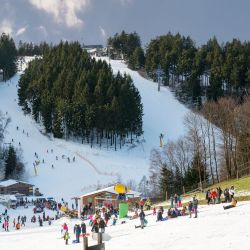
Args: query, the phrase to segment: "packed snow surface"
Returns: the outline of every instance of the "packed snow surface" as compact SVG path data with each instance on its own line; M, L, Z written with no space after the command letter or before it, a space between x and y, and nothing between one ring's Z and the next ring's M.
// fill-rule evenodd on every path
M114 73L120 72L130 74L141 95L144 110L143 123L144 135L134 145L128 144L120 150L108 149L104 145L101 149L97 146L92 148L88 145L83 145L79 142L54 138L44 134L42 126L36 123L30 115L25 115L18 105L18 99L17 94L20 72L9 81L0 83L0 109L3 114L10 117L11 121L5 134L5 142L13 144L22 150L23 154L23 160L25 164L27 172L26 180L40 188L41 193L59 198L63 197L66 198L73 197L95 189L98 184L106 184L114 182L118 180L126 181L130 179L140 180L143 175L147 175L150 162L150 153L153 148L159 148L159 137L160 133L164 133L164 141L173 140L184 134L183 118L187 112L186 108L178 102L168 88L161 88L160 92L157 91L157 84L143 78L136 72L129 70L125 64L119 61L111 61L111 65L113 69ZM33 165L36 161L38 165L35 170ZM32 59L26 58L26 62ZM75 162L72 161L75 156Z
M122 220L118 220L117 225L113 226L108 225L105 232L112 238L104 244L106 250L199 250L203 249L206 250L210 249L219 250L249 250L250 234L248 222L250 221L250 202L239 202L237 207L228 210L224 210L221 204L217 205L203 206L200 207L197 219L184 216L159 222L156 222L156 216L151 215L145 216L149 224L143 229L135 229L135 225L139 225L139 219L131 220L126 220L126 224L121 224ZM49 226L39 227L38 224L32 228L26 227L17 231L10 226L10 232L4 232L0 233L0 249L17 250L15 249L28 250L45 250L65 249L72 250L83 249L82 242L82 238L80 244L72 244L72 240L74 240L73 227L75 223L80 223L79 220L60 219ZM70 235L69 245L66 246L60 232L63 221L68 222ZM15 213L16 214L24 212L27 214L32 212L13 210L9 214ZM92 240L90 235L89 240L89 246L97 243ZM90 228L88 225L86 233L90 233ZM163 213L165 218L166 212Z

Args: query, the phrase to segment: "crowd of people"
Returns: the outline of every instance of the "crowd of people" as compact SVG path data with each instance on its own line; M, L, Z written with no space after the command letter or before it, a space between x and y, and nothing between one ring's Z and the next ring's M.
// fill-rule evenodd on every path
M208 189L206 193L206 197L207 203L208 205L213 204L220 204L222 201L221 197L223 193L224 195L224 203L231 202L235 195L235 191L234 186L231 186L231 188L225 188L224 191L219 187L211 189Z

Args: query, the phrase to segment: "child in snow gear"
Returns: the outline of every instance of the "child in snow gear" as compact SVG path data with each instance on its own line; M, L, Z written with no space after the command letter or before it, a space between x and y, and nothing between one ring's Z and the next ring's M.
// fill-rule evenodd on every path
M68 241L70 237L68 230L67 230L64 235L65 244L68 245Z
M156 215L156 208L154 206L153 211L153 215Z

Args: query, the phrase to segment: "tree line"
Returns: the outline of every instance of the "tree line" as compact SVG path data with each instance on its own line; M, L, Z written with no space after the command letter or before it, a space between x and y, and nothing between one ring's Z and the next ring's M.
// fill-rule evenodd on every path
M42 42L38 44L36 44L32 42L25 42L21 40L20 40L18 44L17 52L18 56L29 56L42 55L46 52L45 51L49 49L49 47L52 47L52 44L49 45L48 43L44 42Z
M186 37L179 34L175 34L169 33L151 40L145 49L145 54L141 47L140 38L137 33L133 33L127 34L124 30L121 34L117 34L108 40L108 44L114 48L117 53L123 53L130 69L137 69L144 68L148 76L156 81L160 80L165 85L169 86L174 89L176 94L179 99L188 104L197 104L199 107L202 103L202 96L209 100L216 100L223 96L244 96L250 85L250 42L246 41L242 42L238 39L233 39L232 41L221 44L217 41L216 37L209 39L206 44L197 47L195 43L189 36ZM136 38L133 41L130 37Z
M160 65L162 69L162 73L163 83L171 86L179 90L180 94L185 94L194 101L201 102L201 97L205 96L210 100L217 100L222 96L230 96L234 95L239 96L243 95L246 90L250 85L250 42L242 42L238 39L234 39L230 42L225 43L220 45L215 37L209 39L207 43L198 47L196 46L194 41L188 36L186 37L179 34L174 35L169 32L167 35L158 37L150 42L146 51L146 58L145 67L147 72L152 78L156 79L156 68Z
M7 80L13 76L16 72L16 66L17 52L15 44L13 39L8 35L4 33L3 32L0 38L0 70L3 70L3 79L6 80Z
M117 145L122 146L128 137L132 143L135 136L140 136L142 133L142 121L143 109L139 93L129 75L122 75L119 71L115 76L110 66L104 61L92 59L81 47L78 42L71 43L65 42L48 49L43 56L43 58L33 60L20 78L18 91L19 103L25 112L31 113L37 122L42 122L47 133L51 133L58 138L63 138L76 137L92 145L95 143L101 146L103 142L107 145L117 147Z
M182 193L198 188L203 188L210 184L214 184L224 180L241 177L249 174L250 154L250 97L246 98L243 104L230 97L223 97L216 101L207 101L199 112L191 112L186 115L184 123L186 128L186 134L182 137L175 141L168 141L162 149L153 149L151 153L151 162L149 171L148 186L152 196L160 196L165 199L166 192L170 195L176 193Z

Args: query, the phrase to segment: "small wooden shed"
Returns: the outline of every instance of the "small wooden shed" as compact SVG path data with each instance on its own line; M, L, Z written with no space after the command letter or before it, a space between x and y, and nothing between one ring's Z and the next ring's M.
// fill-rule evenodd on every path
M112 186L105 188L101 189L88 193L85 194L79 197L78 209L81 211L86 204L87 206L91 203L93 208L112 205L114 208L118 208L118 196L119 194L115 191L114 186ZM139 202L141 198L141 193L131 190L126 194L128 202L131 203Z

